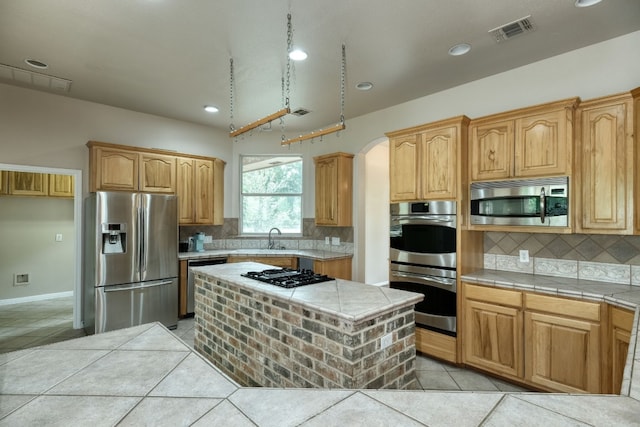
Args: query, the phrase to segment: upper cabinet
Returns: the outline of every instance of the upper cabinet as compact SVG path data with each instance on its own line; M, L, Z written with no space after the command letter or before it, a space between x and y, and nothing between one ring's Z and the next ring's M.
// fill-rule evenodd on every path
M49 196L56 197L74 197L74 177L70 175L58 175L50 174L48 187L49 191Z
M179 223L183 225L196 224L222 225L224 220L223 204L224 190L224 170L225 162L220 159L176 153L160 150L131 147L93 141L89 141L87 145L90 151L89 191L138 191L155 193L174 194L178 196Z
M573 117L578 98L570 99L493 115L471 121L469 128L471 141L469 150L470 176L472 181L560 175L571 175L571 160L573 137Z
M90 191L139 191L171 194L175 194L176 178L176 160L173 156L138 150L133 148L100 143L91 141L87 144L90 149Z
M634 141L634 111L639 114L634 108L634 102L638 102L640 90L596 99L581 103L577 111L576 166L576 222L576 233L634 234L634 165L636 153Z
M18 172L10 171L8 174L8 194L13 195L36 196L48 196L48 186L49 182L48 179L49 175L47 174L24 172Z
M177 193L179 197L179 221L180 225L193 224L210 224L219 225L223 223L222 200L223 188L222 184L224 167L225 163L218 159L207 159L179 157L177 161Z
M353 170L353 155L340 152L321 156L314 157L315 171L315 224L321 226L352 226Z
M466 146L468 118L461 116L455 118L407 129L386 133L390 140L389 156L390 162L390 196L391 202L446 199L456 199L461 179L459 177L461 147Z
M59 197L74 198L74 177L70 175L63 175L29 172L7 171L0 171L0 195L23 196L54 197Z

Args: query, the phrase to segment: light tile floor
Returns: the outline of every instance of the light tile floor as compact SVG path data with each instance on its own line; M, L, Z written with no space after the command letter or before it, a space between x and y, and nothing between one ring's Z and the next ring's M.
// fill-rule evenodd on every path
M74 330L72 321L73 299L69 297L26 303L0 306L0 353L4 353L33 347L79 337L85 335L84 330ZM423 390L472 391L526 391L523 388L471 370L461 368L420 355L417 356L416 371L419 384ZM193 317L179 320L177 329L172 332L188 345L193 347L195 329Z

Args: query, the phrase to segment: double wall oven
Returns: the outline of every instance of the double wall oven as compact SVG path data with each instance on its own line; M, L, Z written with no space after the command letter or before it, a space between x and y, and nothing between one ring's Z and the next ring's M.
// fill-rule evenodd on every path
M452 336L456 336L456 201L423 201L419 202L393 203L390 207L390 287L425 294L424 300L415 306L415 325Z

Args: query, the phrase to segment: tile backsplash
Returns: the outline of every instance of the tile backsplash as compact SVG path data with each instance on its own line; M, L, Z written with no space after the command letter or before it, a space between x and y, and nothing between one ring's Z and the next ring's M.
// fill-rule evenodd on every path
M288 249L304 250L309 249L325 250L336 252L353 253L353 244L354 238L353 227L316 227L314 218L304 218L303 223L303 232L302 236L291 237L274 235L281 245ZM214 242L205 244L205 249L266 249L268 245L266 237L259 236L239 236L239 218L225 218L223 226L179 226L179 241L184 241L195 234L201 232L212 236ZM339 245L325 244L325 237L337 237L341 240Z
M592 235L573 234L569 235L525 233L484 232L484 268L491 269L599 281L640 286L640 236ZM525 263L519 261L519 251L523 249L529 250L530 261Z

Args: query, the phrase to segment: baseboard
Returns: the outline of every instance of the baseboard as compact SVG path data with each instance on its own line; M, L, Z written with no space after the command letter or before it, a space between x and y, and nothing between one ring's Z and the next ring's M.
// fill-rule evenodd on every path
M0 306L16 304L30 302L61 298L66 297L73 297L73 291L67 291L64 292L36 295L25 297L8 299L0 300Z

